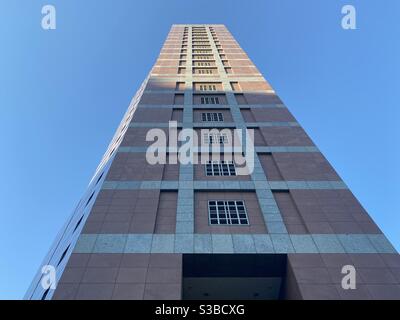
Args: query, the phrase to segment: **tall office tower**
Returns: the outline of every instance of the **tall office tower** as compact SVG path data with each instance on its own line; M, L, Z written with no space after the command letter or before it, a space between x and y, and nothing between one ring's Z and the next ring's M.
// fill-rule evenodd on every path
M157 61L133 100L85 194L42 264L52 266L39 271L26 295L27 299L367 299L400 298L400 259L398 254L257 69L224 25L173 25ZM176 149L173 135L169 136L165 164L151 164L145 154L154 142L145 140L149 130L156 128L167 134L170 121L176 121L178 133L193 130L198 135L197 148L192 149L194 160L210 155L217 146L227 146L219 160L212 159L201 163L176 163ZM235 129L254 129L253 143L254 171L247 162L248 174L237 174L244 167L236 161L245 151L236 146L229 148L230 133ZM42 285L53 275L54 269L57 285L55 290ZM355 270L355 287L352 278Z

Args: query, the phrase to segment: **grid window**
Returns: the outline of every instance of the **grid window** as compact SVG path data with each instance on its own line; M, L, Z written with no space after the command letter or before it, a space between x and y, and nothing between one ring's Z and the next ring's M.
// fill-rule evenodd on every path
M228 137L226 133L215 132L213 133L204 133L203 136L203 140L204 144L228 144Z
M211 55L193 55L193 57L192 55L193 59L202 60L210 60L214 57Z
M208 84L210 85L202 84L204 85L199 85L199 90L202 91L216 91L217 89L215 84Z
M199 74L213 74L213 73L212 69L198 69L197 72Z
M211 50L199 50L196 49L192 51L194 52L192 53L203 54L211 53Z
M197 61L196 66L211 66L211 62L198 62Z
M219 99L218 97L201 97L201 104L220 104Z
M207 122L222 122L224 121L223 116L223 114L219 112L205 112L207 113L202 113L202 121Z
M215 201L208 201L209 219L210 225L249 225L249 222L245 206L244 201L227 201L217 200Z
M235 165L233 161L208 161L205 166L206 172L206 176L236 176L236 172Z

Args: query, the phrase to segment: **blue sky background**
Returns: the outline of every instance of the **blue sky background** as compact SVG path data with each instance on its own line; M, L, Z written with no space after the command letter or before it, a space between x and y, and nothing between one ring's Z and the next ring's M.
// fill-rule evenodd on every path
M54 238L84 191L131 99L154 63L172 23L220 23L225 24L354 193L395 246L400 249L399 163L400 159L399 145L400 47L398 39L400 32L400 4L399 0L371 1L274 0L268 1L213 1L211 6L203 1L127 1L75 0L51 1L1 0L0 5L0 170L0 299L18 299L22 297ZM54 4L57 10L57 30L45 32L41 27L41 7L46 4ZM346 31L341 28L341 6L352 3L357 9L357 30Z

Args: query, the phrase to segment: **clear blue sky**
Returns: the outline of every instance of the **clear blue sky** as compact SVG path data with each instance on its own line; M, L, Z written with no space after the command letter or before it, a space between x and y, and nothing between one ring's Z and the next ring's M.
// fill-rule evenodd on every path
M154 62L172 23L221 23L226 25L360 201L396 247L400 250L399 124L400 24L400 4L399 0L371 1L321 1L278 0L264 1L215 1L211 2L197 1L48 0L2 0L0 4L0 109L1 173L0 196L0 298L18 299L22 297L55 236L84 191L132 97ZM41 7L50 3L57 8L57 28L54 32L41 30ZM344 31L341 27L341 6L352 3L357 9L357 30Z

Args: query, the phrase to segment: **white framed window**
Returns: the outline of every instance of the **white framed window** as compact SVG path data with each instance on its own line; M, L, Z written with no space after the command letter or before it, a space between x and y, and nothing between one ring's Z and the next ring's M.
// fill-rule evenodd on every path
M233 161L208 161L205 166L206 177L207 176L236 176L236 170L235 165Z
M249 221L244 201L238 200L229 201L221 200L214 200L208 201L209 221L209 225L249 225Z
M222 122L224 121L223 116L224 115L220 112L204 112L206 113L202 113L202 121L207 122Z
M197 55L193 56L193 59L202 60L210 60L214 57L212 56L202 56L204 55L196 56Z
M212 70L210 69L198 69L198 74L213 74Z
M200 101L202 105L203 104L220 104L219 97L201 97Z
M203 136L203 140L204 144L227 144L229 143L228 136L226 133L214 132L210 133L204 133Z
M199 85L200 92L201 91L216 91L217 89L215 84L208 84L210 85L202 84L204 85Z

